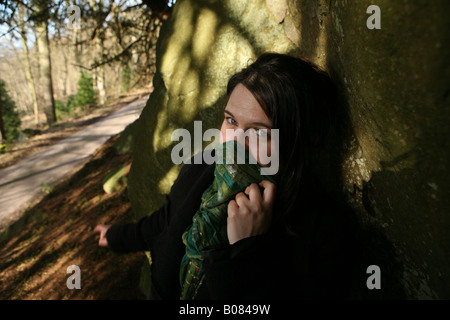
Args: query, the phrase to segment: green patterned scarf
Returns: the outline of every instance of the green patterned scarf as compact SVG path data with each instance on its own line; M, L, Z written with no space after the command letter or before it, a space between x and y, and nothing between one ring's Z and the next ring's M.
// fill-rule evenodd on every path
M180 270L180 281L181 291L180 300L193 299L204 280L203 260L201 252L206 247L218 245L224 243L228 243L227 232L227 210L229 201L233 199L237 193L244 191L251 183L257 183L263 180L275 181L269 176L264 176L260 174L260 166L256 161L240 144L233 140L221 144L216 147L216 152L217 158L214 174L215 178L211 186L206 189L202 196L200 208L194 216L192 225L187 228L182 237L183 242L186 247L186 252L182 260Z

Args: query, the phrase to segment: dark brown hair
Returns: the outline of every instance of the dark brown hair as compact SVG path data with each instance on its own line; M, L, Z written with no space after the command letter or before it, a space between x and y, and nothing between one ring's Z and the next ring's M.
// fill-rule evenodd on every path
M335 119L333 112L337 100L334 86L327 73L305 58L298 58L282 54L272 53L265 53L254 62L230 78L227 87L228 98L238 84L244 85L254 96L272 122L274 129L279 129L279 156L280 166L275 178L277 182L277 195L274 206L276 210L273 219L285 225L289 225L289 217L301 195L309 176L311 166L315 159L316 153L325 140Z

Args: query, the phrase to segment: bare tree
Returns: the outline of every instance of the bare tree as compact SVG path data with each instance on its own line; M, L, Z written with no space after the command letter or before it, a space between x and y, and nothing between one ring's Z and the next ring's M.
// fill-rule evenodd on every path
M28 87L32 98L34 115L35 117L35 121L36 125L39 124L39 115L38 102L35 84L33 79L30 60L29 56L29 52L27 40L27 32L25 24L24 15L26 8L23 6L19 6L19 17L20 31L22 42L24 53L25 72L27 80Z
M44 105L44 111L47 124L50 125L56 122L55 105L53 91L53 85L51 69L51 64L48 32L49 10L49 1L45 0L35 0L36 14L36 21L38 34L39 52L39 62L41 74L40 82L41 82Z
M102 61L104 52L104 31L103 24L107 14L104 13L104 9L103 0L95 1L97 0L91 0L89 1L92 12L93 17L94 29L92 36L94 40L94 61ZM105 73L104 66L102 65L94 69L94 83L97 88L99 103L103 104L106 100Z
M7 139L6 138L4 125L3 118L3 114L2 97L2 90L1 86L0 87L0 144L2 144L3 140ZM1 78L0 80L0 85L1 85Z
M5 3L5 12L0 12L0 22L5 23L8 27L0 38L6 34L22 37L22 51L11 35L13 48L8 50L12 54L0 60L0 68L16 72L11 66L19 64L24 67L13 77L9 77L5 80L11 89L11 96L23 115L35 114L33 120L38 121L37 109L45 112L45 120L49 125L56 121L55 112L55 99L60 100L59 106L65 106L66 101L72 101L71 95L77 92L77 84L81 69L89 70L95 81L94 87L97 93L98 102L103 103L107 95L116 94L135 86L148 85L154 72L155 56L155 45L161 25L170 13L171 8L167 4L172 1L159 0L153 1L137 0L133 1L125 0L22 0ZM80 28L66 28L68 18L72 16L72 11L68 12L68 8L74 5L80 9ZM39 114L41 123L44 117ZM3 5L0 0L0 11Z

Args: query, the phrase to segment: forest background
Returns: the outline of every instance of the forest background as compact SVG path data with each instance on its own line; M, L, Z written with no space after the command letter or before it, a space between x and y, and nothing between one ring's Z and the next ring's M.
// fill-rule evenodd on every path
M155 46L161 24L168 17L173 1L148 1L60 0L56 1L24 0L22 1L0 1L0 85L1 89L0 110L0 149L3 153L18 140L22 141L28 137L46 130L57 122L75 117L100 105L104 105L133 89L150 87L155 67Z

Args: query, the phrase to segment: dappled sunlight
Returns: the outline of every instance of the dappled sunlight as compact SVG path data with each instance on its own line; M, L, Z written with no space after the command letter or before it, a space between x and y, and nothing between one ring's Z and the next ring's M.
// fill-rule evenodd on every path
M327 46L327 38L326 33L325 26L321 24L321 25L318 26L318 34L315 51L314 55L312 57L313 61L319 66L320 66L325 69L326 69Z
M164 80L170 79L177 70L178 66L178 60L190 45L190 43L194 29L194 24L193 24L195 12L193 6L184 6L182 14L185 18L184 20L178 19L174 19L174 15L180 10L180 6L176 6L171 17L163 27L163 29L168 28L167 24L174 22L172 28L177 31L168 38L161 39L159 46L164 48L164 53L159 51L158 61L157 62L158 70L162 75Z
M265 1L248 3L240 1L201 3L194 1L184 1L176 4L170 17L162 27L157 49L157 72L154 78L154 90L136 126L134 159L130 172L130 197L137 218L152 213L163 204L162 190L168 190L168 186L175 181L176 175L172 173L174 165L170 158L172 149L178 143L171 140L173 129L184 128L193 133L193 121L201 120L203 129L218 128L223 118L222 110L225 99L226 87L229 77L247 65L264 51L286 51L293 44L286 36L282 25L272 19L267 19L268 11ZM210 141L202 141L202 146L210 145ZM197 152L192 144L191 155Z
M163 178L159 181L158 186L158 190L163 194L167 194L169 193L174 181L175 181L178 175L180 170L178 166L172 166L170 169Z
M215 12L207 8L202 8L199 13L195 25L195 30L192 39L192 56L198 66L203 66L210 55L211 46L214 45L216 35L217 25L220 23L219 18Z
M92 232L94 225L101 223L108 224L132 219L126 188L110 194L105 194L102 186L104 178L113 170L125 163L131 163L130 153L118 157L110 146L112 140L107 147L96 153L93 160L71 178L54 188L52 192L32 208L14 225L10 227L9 237L3 241L0 251L0 262L2 290L0 294L0 299L98 299L119 297L123 293L122 299L139 298L138 279L135 272L126 274L132 269L138 271L144 258L144 254L126 255L117 264L117 256L107 249L98 247L98 238ZM66 286L67 275L66 270L69 265L78 265L81 270L81 290L69 290ZM125 282L127 277L134 277L134 284ZM125 294L122 289L126 287L130 291Z

